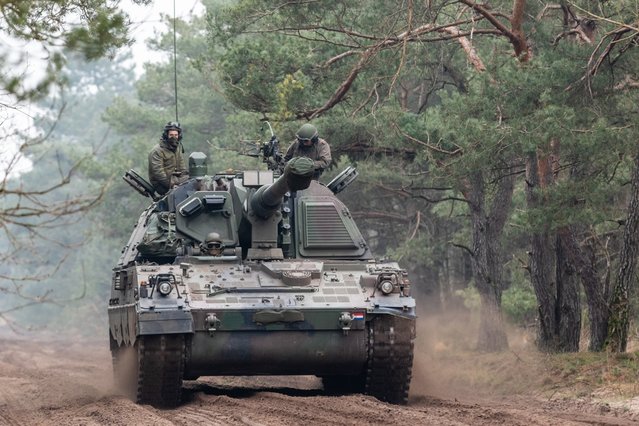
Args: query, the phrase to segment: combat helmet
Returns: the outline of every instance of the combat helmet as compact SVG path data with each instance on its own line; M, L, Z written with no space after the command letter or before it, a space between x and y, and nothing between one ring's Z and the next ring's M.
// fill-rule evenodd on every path
M162 135L162 139L165 141L169 140L168 139L168 134L169 130L177 130L178 132L178 141L182 141L182 129L179 122L168 122L164 127Z
M303 142L310 141L317 144L318 138L318 131L316 127L309 123L305 123L307 124L302 125L296 134L297 141Z
M205 253L210 255L217 256L221 254L225 247L221 235L215 232L211 232L205 237L204 242L200 245L200 249Z

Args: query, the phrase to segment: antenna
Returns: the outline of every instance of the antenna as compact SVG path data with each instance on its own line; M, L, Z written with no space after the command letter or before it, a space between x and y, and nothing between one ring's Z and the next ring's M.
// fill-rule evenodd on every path
M177 61L176 54L177 56L176 41L176 4L175 0L173 0L173 49L174 71L174 82L175 104L175 119L179 124L178 107L178 97L177 76Z

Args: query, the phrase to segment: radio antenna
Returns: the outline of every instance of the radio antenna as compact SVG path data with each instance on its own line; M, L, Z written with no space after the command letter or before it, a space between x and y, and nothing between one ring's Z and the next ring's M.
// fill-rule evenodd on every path
M176 4L175 0L173 0L173 51L174 73L174 83L175 105L175 119L179 124L178 107L178 97L177 76L177 59L176 54L177 56L176 41Z

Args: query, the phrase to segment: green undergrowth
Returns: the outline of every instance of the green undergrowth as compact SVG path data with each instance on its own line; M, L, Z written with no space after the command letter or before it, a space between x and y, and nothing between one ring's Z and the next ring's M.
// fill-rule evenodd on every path
M610 394L617 394L621 397L633 397L639 395L639 352L616 353L600 352L581 352L577 353L547 355L546 377L544 387L548 389L571 395L580 396L590 395L602 392Z

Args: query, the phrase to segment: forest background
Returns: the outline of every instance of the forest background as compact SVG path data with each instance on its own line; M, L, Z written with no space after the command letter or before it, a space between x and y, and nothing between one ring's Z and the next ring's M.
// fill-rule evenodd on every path
M177 51L178 108L186 151L207 153L210 171L264 167L259 161L240 154L243 148L270 137L262 122L268 120L285 146L300 125L310 120L331 145L334 163L321 179L325 184L349 164L356 164L360 178L342 194L375 254L396 259L410 274L421 315L456 310L468 311L477 329L475 348L493 351L509 347L503 321L535 331L537 348L550 352L626 350L628 341L637 336L637 257L639 209L639 56L639 8L636 1L469 1L337 1L206 0L204 16L174 20L167 10L165 31L149 42L148 49L163 53L167 61L147 64L138 79L126 57L112 52L126 45L127 19L114 1L102 13L85 14L69 7L77 3L93 10L105 1L57 2L70 8L55 12L61 27L38 27L41 15L54 11L37 9L37 2L6 2L2 32L65 48L51 53L49 70L40 83L27 89L20 76L10 75L6 58L2 57L3 108L18 108L24 101L38 104L37 135L3 134L3 139L21 140L21 151L6 163L0 187L0 327L22 334L31 328L104 335L111 271L138 217L148 202L119 179L130 167L146 174L146 155L159 138L163 125L175 117L173 45L175 28ZM15 173L19 156L28 157L34 166L29 172ZM63 26L66 13L83 15L82 25Z

